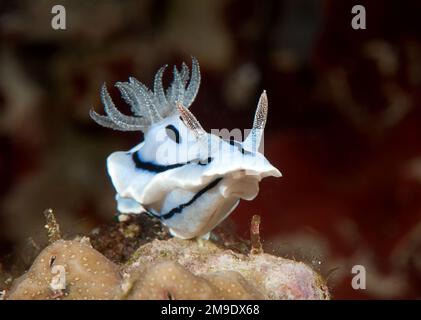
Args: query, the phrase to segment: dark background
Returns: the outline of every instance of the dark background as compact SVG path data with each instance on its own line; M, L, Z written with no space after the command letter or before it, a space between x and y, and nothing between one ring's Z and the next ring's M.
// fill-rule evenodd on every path
M419 1L343 1L296 0L259 2L243 0L161 1L74 0L70 1L0 1L0 274L9 274L17 255L26 264L30 258L28 248L42 246L45 240L43 210L50 207L54 209L65 235L85 234L100 224L111 220L115 214L114 191L106 173L105 157L113 151L129 149L139 142L139 133L121 133L99 127L87 116L91 106L100 111L99 89L103 82L107 82L116 103L124 105L112 83L134 76L149 86L157 69L164 64L190 63L191 54L199 60L202 73L201 89L191 109L205 128L250 128L259 93L265 88L269 94L269 114L265 138L265 155L285 176L279 179L269 178L262 181L260 195L252 202L243 201L232 216L240 235L248 237L248 224L253 213L262 215L262 234L266 250L310 263L327 278L334 298L421 298L421 26ZM56 4L64 4L67 11L67 31L54 31L51 27L51 7ZM350 285L352 265L363 264L367 271L367 290L354 291ZM365 5L367 15L367 30L351 29L351 7L357 4ZM172 79L168 71L166 82Z

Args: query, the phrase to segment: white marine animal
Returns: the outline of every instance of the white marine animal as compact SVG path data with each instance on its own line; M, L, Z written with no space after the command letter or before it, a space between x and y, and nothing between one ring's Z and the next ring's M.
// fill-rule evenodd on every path
M185 239L200 237L205 238L209 236L210 231L229 215L238 204L240 199L251 200L258 194L260 179L270 176L280 177L281 173L259 151L267 116L268 104L265 90L260 97L251 131L243 142L223 139L219 136L207 133L189 110L198 92L200 81L199 63L193 57L191 75L187 66L184 62L180 70L174 67L174 78L168 89L164 91L162 79L166 66L159 69L155 76L153 91L131 76L128 82L119 82L115 84L124 99L130 106L134 116L124 115L116 108L104 84L101 95L106 115L100 115L91 109L90 115L98 124L112 129L124 131L142 131L144 135L143 141L129 151L120 151L112 153L107 160L107 169L116 190L117 208L119 212L137 214L144 212L157 218L168 227L172 235Z

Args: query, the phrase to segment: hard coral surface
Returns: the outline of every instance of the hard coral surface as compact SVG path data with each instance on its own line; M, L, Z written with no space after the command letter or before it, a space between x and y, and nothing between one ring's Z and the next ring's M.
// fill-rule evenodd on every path
M7 296L8 299L112 299L117 297L121 291L120 287L121 277L118 266L113 263L97 251L90 246L89 241L77 240L70 241L58 240L43 250L35 260L29 271L19 278L15 280L9 294ZM56 277L61 277L64 285L60 290L54 287L55 279L60 280Z
M125 264L115 264L91 246L87 238L69 241L59 240L44 249L35 260L29 271L15 281L6 295L6 299L329 299L329 293L323 279L308 266L302 263L262 253L256 254L244 254L227 249L209 241L184 240L173 238L166 240L154 240L139 247ZM62 266L65 272L61 274L53 267ZM57 285L64 277L63 287Z
M254 254L245 254L226 249L216 245L210 241L187 241L174 238L165 241L155 240L139 248L123 269L130 274L142 273L144 269L149 265L168 260L176 262L195 275L199 275L214 284L221 291L224 298L236 299L234 295L238 294L237 298L254 299L260 298L267 299L329 299L329 293L324 281L315 271L305 264L264 253Z

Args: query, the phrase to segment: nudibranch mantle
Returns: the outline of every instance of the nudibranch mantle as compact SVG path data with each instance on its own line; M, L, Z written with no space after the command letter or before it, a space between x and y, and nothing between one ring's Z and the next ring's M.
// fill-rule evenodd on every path
M174 78L168 89L164 91L162 79L166 66L159 69L155 76L153 91L134 78L129 78L129 82L117 82L115 86L119 89L124 99L130 106L134 116L123 115L115 106L104 84L100 95L107 115L100 115L91 109L90 115L98 124L115 130L128 131L141 131L145 134L143 141L129 151L114 152L107 158L107 169L116 190L117 210L122 213L140 214L144 212L157 218L168 227L172 235L185 239L208 236L211 230L229 215L238 204L240 199L251 200L255 198L259 190L259 181L267 176L281 177L279 170L272 166L259 150L266 121L268 106L266 93L264 91L259 100L252 129L243 142L223 139L219 136L207 133L189 110L197 94L200 83L200 69L196 59L192 58L192 75L184 62L180 70L174 67Z

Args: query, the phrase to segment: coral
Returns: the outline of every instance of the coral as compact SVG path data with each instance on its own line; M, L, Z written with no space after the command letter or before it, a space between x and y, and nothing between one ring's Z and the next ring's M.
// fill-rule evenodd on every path
M219 297L215 293L215 289L209 282L202 278L194 275L177 263L170 261L162 261L148 268L144 276L139 279L135 284L131 292L127 297L129 299L168 299L172 300L187 299L215 299Z
M239 272L233 271L220 271L202 275L203 277L212 283L216 287L216 291L222 299L233 300L246 299L244 300L259 299L263 299L263 295L251 284L245 280L243 276Z
M83 238L70 241L58 240L43 250L35 260L28 272L19 278L15 280L10 291L7 295L7 299L113 299L119 295L121 278L118 266L113 263L97 251L91 247L87 238ZM64 282L61 288L56 285L62 280Z
M260 216L254 216L250 228L252 240L248 251L235 249L242 248L249 243L237 237L227 238L228 229L217 229L213 237L217 241L201 240L185 240L177 238L168 238L168 233L157 227L157 221L146 216L142 219L122 217L111 225L96 230L91 234L92 242L96 243L99 250L107 252L111 259L105 256L91 245L91 240L87 237L78 237L73 240L61 240L59 226L51 209L45 212L50 243L37 257L28 271L13 282L11 288L1 295L6 299L127 299L131 300L148 299L167 299L171 300L202 299L329 299L329 293L324 281L315 271L305 264L264 253L260 241ZM135 251L132 245L127 250L123 249L130 239L139 245ZM242 242L242 245L233 245L234 242ZM111 235L108 240L104 233Z
M218 288L215 292L216 296L220 293L223 298L234 298L235 293L241 292L238 298L243 297L249 299L263 298L268 299L329 299L329 292L322 278L306 264L264 253L252 254L244 254L223 248L209 241L187 241L173 238L168 240L155 240L139 248L123 268L124 272L134 275L144 273L147 266L155 265L163 261L173 261L182 266L194 275L199 275L209 281ZM232 291L227 290L233 285Z
M178 300L193 299L197 300L202 299L262 299L263 297L259 292L242 277L240 273L234 271L216 272L204 274L200 276L196 276L178 263L171 261L163 261L155 264L148 268L146 273L134 286L127 298L130 299L171 299Z

